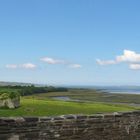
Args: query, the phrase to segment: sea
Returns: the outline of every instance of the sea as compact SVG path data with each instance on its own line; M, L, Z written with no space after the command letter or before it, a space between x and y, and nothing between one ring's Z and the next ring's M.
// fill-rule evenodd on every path
M91 87L99 90L100 90L104 92L112 93L125 94L140 94L140 86L94 86L96 87Z
M140 94L140 86L70 86L74 88L79 88L94 89L99 90L105 92L110 93L114 94L112 93L123 94Z

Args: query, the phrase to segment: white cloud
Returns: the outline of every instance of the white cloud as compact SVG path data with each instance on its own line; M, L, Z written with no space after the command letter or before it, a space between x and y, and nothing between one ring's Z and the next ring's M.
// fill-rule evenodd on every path
M116 64L116 61L112 60L104 60L96 59L96 62L100 65L109 65Z
M40 60L49 64L55 65L56 64L61 64L69 67L70 68L77 69L82 68L82 65L74 63L71 63L71 62L59 59L55 59L50 57L43 57L45 58L41 58Z
M77 69L82 67L82 65L78 64L74 64L64 60L51 58L49 57L43 57L45 58L41 58L40 60L49 64L55 65L56 64L62 64L68 66L70 68L72 68Z
M128 50L124 50L124 51L123 55L119 56L116 57L116 61L119 62L131 62L129 63L134 62L140 62L140 54L137 53L133 51Z
M140 64L130 64L129 67L130 69L135 70L140 70Z
M35 69L37 66L34 64L30 63L26 63L24 64L19 65L15 64L8 64L7 63L6 68L13 69L23 68L24 69Z
M49 57L43 57L45 58L41 58L41 61L47 62L49 64L64 64L66 62L63 60L54 59Z
M19 66L22 68L29 69L35 69L37 66L34 64L30 63L26 63Z
M82 68L82 65L78 64L72 64L68 66L71 68L76 68L74 69L78 68Z
M122 55L116 56L117 57L113 60L102 60L98 59L96 60L97 64L104 66L105 65L110 65L120 63L125 63L123 62L128 63L129 63L129 68L135 70L140 70L140 53L136 53L135 51L128 50L124 50Z
M13 69L19 68L18 67L18 65L14 64L8 64L7 63L6 68Z

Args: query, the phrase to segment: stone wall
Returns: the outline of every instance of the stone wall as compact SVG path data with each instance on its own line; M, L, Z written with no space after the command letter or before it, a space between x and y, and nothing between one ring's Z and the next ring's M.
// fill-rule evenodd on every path
M70 115L54 117L34 117L12 118L0 118L0 140L140 140L140 111L136 111L132 112L117 113L107 114L85 115Z

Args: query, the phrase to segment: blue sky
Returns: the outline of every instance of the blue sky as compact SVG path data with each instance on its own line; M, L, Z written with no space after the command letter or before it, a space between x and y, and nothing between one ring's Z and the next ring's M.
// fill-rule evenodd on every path
M118 1L110 0L19 0L7 0L3 1L0 1L0 81L7 81L28 82L63 85L61 84L70 85L140 85L140 7L139 9L140 1L138 0L116 0Z

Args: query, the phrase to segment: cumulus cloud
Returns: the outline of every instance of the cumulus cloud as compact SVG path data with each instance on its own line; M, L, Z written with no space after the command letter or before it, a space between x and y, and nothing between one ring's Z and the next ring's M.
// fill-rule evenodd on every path
M116 61L121 62L131 62L129 63L134 62L140 62L140 54L137 53L133 51L128 50L124 50L124 51L123 55L119 56L116 57Z
M69 68L73 68L77 69L82 67L83 66L79 64L71 63L71 62L59 59L55 59L50 57L43 57L45 58L41 58L40 60L49 64L55 65L56 64L60 64L68 66Z
M23 68L24 69L35 69L37 66L34 64L30 63L27 63L23 64L19 64L21 65L13 64L8 64L7 63L6 68L13 69Z
M66 62L64 60L60 60L48 57L43 57L45 58L41 58L41 61L43 61L49 64L64 64Z
M129 68L135 70L140 70L140 53L136 53L135 51L128 50L124 50L122 55L120 55L116 56L114 60L102 60L98 59L96 60L97 64L104 66L105 65L111 65L121 63L125 63L123 62L128 63L129 63Z
M82 68L82 65L78 64L73 64L69 65L70 68L79 69L77 68Z
M116 64L116 61L112 60L104 60L96 59L96 62L100 65L107 65Z
M35 69L37 66L34 64L30 63L26 63L19 66L22 68L29 69Z
M130 64L129 67L130 69L135 70L140 70L140 64Z
M18 67L18 65L14 64L8 64L7 63L6 68L13 69L19 68Z

